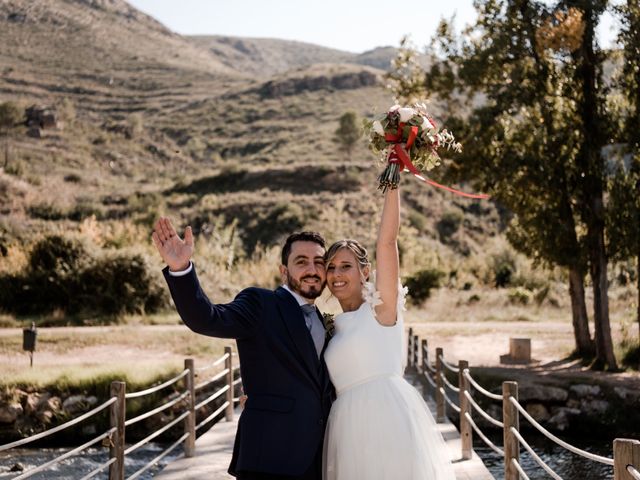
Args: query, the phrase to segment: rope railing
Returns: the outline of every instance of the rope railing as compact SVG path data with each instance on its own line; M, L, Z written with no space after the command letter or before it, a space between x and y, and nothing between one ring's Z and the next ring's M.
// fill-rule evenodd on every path
M515 458L511 458L511 463L518 473L522 479L523 480L530 480L530 479L519 463Z
M443 397L447 404L448 403L458 414L461 410L460 407L455 404L448 396L445 391L442 387L439 390Z
M459 369L445 361L446 360L442 357L444 356L441 356L439 357L445 367L452 372L457 373L458 373Z
M209 369L214 368L221 364L225 362L226 359L229 358L229 355L230 354L226 353L212 363L208 365L201 367L198 368L194 371L198 372L201 372Z
M532 458L555 480L563 480L561 476L560 476L540 458L522 436L518 430L511 426L510 428L511 433L517 438L519 442L527 451Z
M208 423L227 408L229 406L229 402L225 401L219 408L202 421L195 427L197 431L198 430Z
M430 366L427 340L423 339L421 350L417 346L419 339L410 337L410 347L414 348L407 357L417 365L415 351L422 351L421 369L416 369L433 388L431 391L436 401L436 421L441 424L445 417L445 406L448 405L459 414L463 460L472 458L472 432L475 432L488 447L504 459L505 480L530 480L519 461L520 444L541 468L554 479L563 480L533 449L526 441L519 429L519 415L523 416L535 428L546 437L561 447L584 458L614 467L615 479L640 480L640 466L637 461L640 456L640 440L616 439L614 443L614 454L612 458L591 453L565 442L548 431L534 419L518 401L518 386L516 382L502 382L502 395L490 392L476 381L471 374L467 361L461 360L458 367L446 362L442 348L436 348L435 367ZM496 446L482 431L475 422L472 416L473 409L492 425L502 429L505 443L503 448ZM489 399L502 402L503 417L501 421L488 414L473 396L476 391ZM458 372L458 382L457 386L445 375L445 371ZM459 393L458 406L448 395L447 390Z
M125 399L130 399L137 398L151 394L161 390L177 382L188 374L190 370L186 369L179 374L173 378L166 381L156 386L140 391L127 393L125 396Z
M437 386L436 382L432 379L430 374L428 372L424 372L423 374L424 376L433 388L436 388Z
M612 466L614 465L614 459L594 454L578 448L565 442L551 433L539 424L514 398L510 398L510 402L518 409L519 413L525 417L533 426L545 436L560 446L574 453L590 460Z
M475 381L471 375L468 369L463 372L464 377L474 386L474 388L478 391L484 395L494 400L502 401L503 397L500 395L495 394L485 389Z
M464 394L467 399L474 408L481 416L494 425L500 428L504 428L504 422L499 421L492 417L485 411L481 408L468 391L465 391Z
M198 410L204 406L208 404L229 390L229 385L226 385L196 405L195 406L195 410Z
M128 480L133 480L137 478L156 464L163 458L170 453L188 437L189 433L185 433L177 440L170 446L149 462L133 474L126 479Z
M198 384L195 386L195 390L199 390L225 377L225 376L231 371L227 368L218 373L208 380Z
M39 466L29 470L13 479L14 480L20 480L28 478L37 473L41 472L49 467L77 454L82 451L110 436L112 429L104 433L80 446L73 449Z
M166 449L126 479L133 480L139 477L183 443L186 457L194 456L195 450L195 442L196 432L224 412L227 420L233 419L234 388L241 384L241 378L234 379L235 373L239 371L239 365L233 365L233 359L236 355L232 354L231 347L225 347L225 354L207 366L196 370L192 359L185 360L185 369L173 378L145 390L125 393L125 382L113 381L111 387L111 398L97 407L63 424L32 436L0 446L0 452L25 445L52 435L75 425L110 408L110 429L97 437L17 476L12 480L22 480L44 471L53 465L73 456L98 443L108 441L110 458L79 480L90 480L109 468L109 480L125 480L125 461L127 456L182 422L185 429L184 433ZM179 407L182 412L176 412L176 417L166 425L152 432L141 440L125 449L125 434L126 428L182 403L187 405ZM178 382L184 378L184 388L171 395L168 401L159 406L128 420L125 417L125 400L139 398L157 392ZM211 414L196 426L195 412L222 396L226 394L226 400ZM201 371L221 365L225 363L225 368L208 380L196 386L194 380L196 371ZM195 391L212 385L223 379L225 383L208 397L196 404Z
M455 386L447 379L445 375L443 375L442 378L443 382L448 388L454 392L459 393L461 389Z
M115 463L117 459L115 458L111 458L111 459L101 465L88 474L81 478L80 480L88 480L94 477L100 473L105 469Z
M131 419L125 421L125 426L130 426L140 421L150 417L167 409L173 406L183 400L189 396L190 392L186 391L174 399L156 408L138 416Z
M627 473L628 473L636 480L640 480L640 471L636 469L633 465L627 465L626 467Z
M480 437L485 443L489 447L500 456L504 457L504 451L495 445L492 441L488 439L475 423L469 413L464 413L467 420L473 428L473 429Z
M111 398L99 406L86 413L63 424L35 435L0 446L0 452L21 446L49 436L77 424L90 417L102 411L116 402L116 398Z

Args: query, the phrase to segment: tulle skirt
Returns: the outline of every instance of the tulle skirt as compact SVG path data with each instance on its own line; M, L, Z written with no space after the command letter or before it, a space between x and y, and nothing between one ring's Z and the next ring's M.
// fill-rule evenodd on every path
M323 479L329 480L455 480L449 451L436 427L435 421L425 402L415 388L399 375L374 378L341 391L332 406L325 435Z

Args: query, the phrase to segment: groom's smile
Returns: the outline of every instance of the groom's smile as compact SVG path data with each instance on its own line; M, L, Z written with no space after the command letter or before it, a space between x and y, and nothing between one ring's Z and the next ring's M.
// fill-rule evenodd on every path
M306 241L297 241L292 244L291 252L286 266L281 265L281 272L284 282L295 292L307 299L312 300L320 296L325 285L326 273L325 274L324 248L314 242Z

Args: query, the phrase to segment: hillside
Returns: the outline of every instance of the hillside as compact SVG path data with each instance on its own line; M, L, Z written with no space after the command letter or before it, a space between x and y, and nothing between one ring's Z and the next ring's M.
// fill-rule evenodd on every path
M389 46L380 47L358 54L329 48L307 43L280 39L231 37L227 36L203 36L188 36L192 42L201 47L208 50L226 66L239 72L260 78L264 78L290 70L322 63L363 65L386 71L390 69L391 63L398 53L398 48ZM426 55L420 55L418 61L426 66L428 60Z
M272 259L269 247L277 244L285 233L304 227L324 231L330 241L347 236L361 239L370 247L374 242L380 198L375 186L374 158L360 142L349 158L333 140L339 117L349 109L366 118L384 110L392 101L383 81L383 67L396 51L389 47L358 55L295 42L220 37L184 38L120 0L13 0L0 3L0 102L13 101L25 107L36 103L51 106L57 115L57 128L40 130L34 138L23 125L11 131L7 161L0 173L0 242L19 250L43 232L87 232L102 246L142 245L150 253L148 230L157 215L168 213L182 225L191 224L203 240L200 255L213 266L202 274L205 283L228 296L243 282L273 283L273 270L246 277L226 273L223 281L213 275L215 263L246 258ZM505 250L500 214L490 202L479 203L454 197L406 178L404 191L406 208L402 244L406 273L429 267L446 271L451 284L480 282L491 268L479 254ZM16 254L2 269L19 268L22 256Z

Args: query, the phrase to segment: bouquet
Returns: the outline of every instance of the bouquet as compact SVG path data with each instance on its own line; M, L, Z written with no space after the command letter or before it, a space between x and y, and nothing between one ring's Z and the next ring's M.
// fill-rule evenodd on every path
M456 142L453 134L445 129L439 131L435 122L428 113L424 104L418 103L410 107L392 106L386 114L379 118L372 121L365 119L365 130L368 134L370 149L375 153L380 155L381 160L387 164L384 170L378 179L380 189L384 192L388 189L398 188L400 171L406 169L421 179L426 181L419 172L429 171L440 164L438 150L443 148L459 152L462 147L460 143Z

